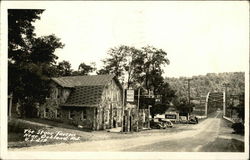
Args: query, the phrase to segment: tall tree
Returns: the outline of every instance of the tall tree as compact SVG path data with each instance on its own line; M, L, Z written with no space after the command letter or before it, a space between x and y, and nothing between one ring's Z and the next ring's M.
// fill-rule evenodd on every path
M28 46L27 42L31 40L35 35L34 30L34 26L31 24L34 22L38 19L40 19L40 15L42 14L44 10L35 10L13 9L9 9L8 12L8 58L13 61L19 60L22 61L22 60L28 53L23 49Z
M110 57L104 60L104 67L98 71L99 74L103 74L112 73L114 74L127 85L128 88L131 87L135 89L140 87L141 95L149 94L149 90L153 90L155 95L161 95L163 103L159 104L152 104L151 113L152 115L165 112L170 105L170 103L175 95L175 92L170 88L168 83L164 82L164 78L162 77L163 69L162 69L164 65L169 64L169 60L167 57L167 53L161 49L156 48L151 46L148 46L138 49L134 47L124 46L115 47L110 49L108 53L109 56ZM147 98L143 98L140 102L141 102L143 106L147 105Z
M167 53L161 49L158 49L154 47L150 46L147 46L142 48L142 59L143 57L144 61L142 69L142 73L141 77L139 77L142 82L144 82L144 85L147 90L151 89L156 90L160 83L163 83L163 79L162 75L163 71L162 66L163 66L170 63L169 59L165 56L167 56Z
M167 82L163 82L165 83L161 83L155 92L155 95L160 95L161 97L161 102L158 104L154 104L150 110L151 116L154 117L154 115L158 114L162 114L166 112L165 111L172 105L172 102L176 97L175 91L173 90Z
M162 74L163 72L162 65L169 64L169 60L167 58L167 53L161 49L157 49L151 46L147 46L140 49L133 47L126 46L122 45L122 46L111 48L108 52L109 58L104 60L104 67L98 72L99 74L108 73L112 73L116 75L120 80L127 84L128 87L133 86L133 87L137 86L143 86L150 90L150 86L157 86L159 81L163 82Z
M76 75L88 75L90 73L94 72L96 70L95 63L90 63L92 64L88 65L83 62L79 65L78 69L79 70L73 73Z
M58 76L68 76L72 75L73 70L71 69L71 65L69 61L67 61L63 60L61 63L60 61L56 67Z
M53 71L56 60L58 58L53 52L58 48L63 48L63 45L58 38L54 35L45 36L36 38L34 32L34 27L32 24L35 20L40 19L40 15L44 10L8 10L8 52L8 92L13 93L14 101L19 100L23 107L26 112L26 115L32 115L33 104L36 102L43 102L48 93L48 81L50 76L53 76L54 72Z
M120 81L121 79L122 83L127 83L128 87L132 83L134 67L133 62L135 56L139 51L139 50L133 47L126 46L124 45L120 45L122 46L112 48L108 50L108 53L107 53L109 57L104 60L103 59L104 65L104 67L96 73L101 74L113 74L117 76Z

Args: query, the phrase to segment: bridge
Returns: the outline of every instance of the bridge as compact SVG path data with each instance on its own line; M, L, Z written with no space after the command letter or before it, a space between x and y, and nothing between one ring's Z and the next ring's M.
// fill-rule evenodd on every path
M226 99L225 92L207 92L209 93L205 96L203 96L199 97L199 101L200 101L199 105L197 105L193 111L194 114L201 116L207 116L208 114L213 112L219 109L222 110L223 110L223 116L225 115L226 105Z

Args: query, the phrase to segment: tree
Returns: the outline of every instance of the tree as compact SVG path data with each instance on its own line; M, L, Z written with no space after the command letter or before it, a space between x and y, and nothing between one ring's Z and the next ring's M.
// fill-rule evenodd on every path
M78 70L79 71L74 72L74 75L88 75L90 73L95 71L96 70L95 63L90 63L92 64L88 65L83 62L79 65Z
M169 61L166 56L168 54L161 49L157 49L151 46L147 46L140 49L133 47L126 46L122 45L122 46L112 48L107 52L110 57L104 60L104 67L97 72L100 74L111 73L116 75L122 82L127 83L128 89L130 86L135 87L144 86L149 90L151 86L157 87L157 85L163 81L162 72L163 74L162 65L169 64ZM125 77L127 79L125 82Z
M162 95L163 104L156 104L152 103L151 113L152 115L156 114L160 114L166 111L169 106L171 101L175 95L175 92L170 88L168 83L164 82L164 78L162 76L163 71L162 67L167 64L169 64L169 60L167 57L167 53L161 49L158 49L154 47L150 46L143 47L139 49L132 47L122 45L122 46L111 48L108 52L109 58L104 60L104 67L98 71L98 74L109 74L111 73L116 75L123 83L127 84L127 88L131 87L135 89L141 88L141 96L149 94L149 90L153 90L155 95ZM148 107L147 105L149 99L143 97L140 102L141 107Z
M137 72L141 72L141 73L140 77L136 77L138 78L138 81L143 82L146 89L149 90L152 88L154 89L152 90L156 90L159 85L163 82L163 78L162 75L163 71L162 66L170 63L169 59L165 56L167 56L167 53L161 49L158 49L154 47L150 46L147 46L142 48L142 52L141 57L138 58L145 60L144 61L142 67L136 69L140 70L142 70Z
M212 92L223 92L225 89L224 83L231 85L227 87L227 89L229 94L240 94L244 93L244 87L245 89L244 82L244 72L232 72L230 73L217 73L219 74L213 73L209 73L206 75L192 76L192 82L190 90L191 99L193 97L206 96L209 91ZM169 83L174 90L175 90L178 97L187 97L187 80L186 82L187 77L182 77L178 78L165 78L165 81L169 82Z
M187 98L178 98L177 96L177 98L173 100L174 104L174 105L176 108L180 113L180 114L185 113L185 114L187 113L191 113L193 111L193 107L194 107L196 106L192 103L190 103L189 105L188 100Z
M34 103L38 102L40 103L44 102L45 98L48 94L48 85L49 77L54 76L55 64L57 56L52 53L58 48L63 48L63 45L58 38L54 35L45 36L36 38L34 32L34 27L32 24L35 20L40 19L40 15L44 10L8 10L8 23L9 25L8 32L8 90L9 94L13 92L14 102L19 101L23 107L23 111L25 111L27 116L31 116L34 108Z
M118 79L122 81L122 83L127 83L129 89L130 84L131 84L133 79L134 63L133 63L135 56L139 51L139 50L133 47L126 46L124 45L120 45L122 46L112 48L108 50L108 52L109 58L105 58L107 59L103 60L104 64L104 67L96 73L101 74L114 74ZM127 80L124 79L127 78Z
M17 60L22 60L28 53L23 50L23 48L27 46L27 42L32 39L35 35L34 30L34 26L31 24L34 22L38 19L40 19L40 15L42 14L44 10L35 10L29 9L31 10L17 9L8 9L8 58L13 61Z
M153 105L150 110L151 116L154 117L154 115L158 114L162 114L165 113L168 108L172 105L172 101L176 98L175 91L171 89L170 85L166 82L164 83L163 83L159 86L155 92L155 95L160 95L161 97L161 103Z
M67 61L63 60L61 63L60 61L56 67L58 76L68 76L72 75L73 70L71 69L71 65L69 61Z

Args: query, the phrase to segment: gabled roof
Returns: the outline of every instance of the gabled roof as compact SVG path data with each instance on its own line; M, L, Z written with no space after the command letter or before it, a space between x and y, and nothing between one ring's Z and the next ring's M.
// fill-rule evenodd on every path
M103 86L107 84L116 76L114 75L88 75L84 76L71 76L63 77L53 78L51 79L59 85L63 87L71 87L69 88L80 86L97 86L101 85Z
M114 79L119 88L122 89L122 87L118 80L115 77L115 75L89 75L85 76L72 76L64 77L52 78L53 81L59 85L63 87L67 87L72 88L72 90L68 98L64 104L61 104L61 106L72 106L85 107L83 106L89 107L93 107L98 106L101 100L103 90L106 85Z
M61 106L72 106L85 107L83 106L89 107L93 107L98 106L99 102L100 104L102 93L104 88L105 87L100 85L98 86L83 86L75 87L75 88L71 93L65 104L61 104Z

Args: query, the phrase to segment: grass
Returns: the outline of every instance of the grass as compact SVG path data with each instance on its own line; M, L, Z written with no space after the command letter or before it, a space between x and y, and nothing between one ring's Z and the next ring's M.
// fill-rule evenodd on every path
M202 150L204 150L206 152L244 152L244 142L239 141L235 139L231 139L215 138L217 139L213 142L211 142L203 147Z
M29 142L25 142L24 134L24 130L27 129L31 129L37 131L40 129L46 129L42 126L34 125L35 124L26 123L17 119L16 119L13 118L8 121L8 147L17 147L30 146Z
M75 130L89 132L93 131L92 130L85 128L81 128L81 129L71 124L61 123L63 122L58 121L58 122L54 120L45 119L35 118L26 118L23 120L26 120L39 123L52 126L54 127L65 128Z
M32 129L36 131L45 127L35 125L33 124L26 123L18 120L19 119L10 119L8 122L8 140L9 142L13 142L24 141L23 133L24 135L24 129Z
M30 120L24 119L17 119L13 118L9 120L8 125L8 147L11 148L30 147L30 146L43 145L60 143L64 142L65 143L70 143L75 142L70 140L69 141L53 139L49 139L45 142L27 141L25 141L24 132L25 129L30 129L34 130L34 134L35 136L39 129L40 130L51 132L52 132L54 136L59 130L63 133L75 133L73 129L77 130L77 128L73 126L71 127L68 125L60 123L48 121L49 120L35 119L28 119ZM89 137L85 137L78 134L76 134L76 138L80 136L82 141L86 141ZM63 128L54 127L50 127L52 126L59 126ZM65 126L72 129L66 129L62 127L66 127ZM41 137L40 134L39 137ZM36 123L39 122L41 123Z

